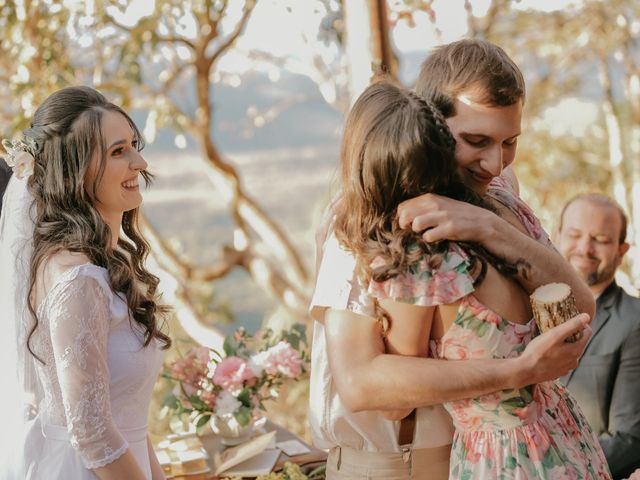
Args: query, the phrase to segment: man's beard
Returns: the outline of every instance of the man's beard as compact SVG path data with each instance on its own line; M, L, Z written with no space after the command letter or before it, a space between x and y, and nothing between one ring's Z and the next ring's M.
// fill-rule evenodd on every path
M597 271L595 272L588 273L585 279L586 282L588 286L592 286L597 284L600 283L600 279Z
M615 276L615 271L617 267L613 263L607 266L602 270L597 270L593 272L588 273L584 278L588 286L592 286L603 283L611 279Z

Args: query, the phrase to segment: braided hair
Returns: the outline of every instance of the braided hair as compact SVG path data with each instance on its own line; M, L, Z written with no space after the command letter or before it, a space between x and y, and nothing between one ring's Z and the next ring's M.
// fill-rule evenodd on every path
M449 245L447 240L431 243L424 242L420 233L400 228L397 217L397 206L404 201L431 192L494 211L491 205L463 183L458 173L454 155L456 142L439 110L430 103L412 92L382 80L369 86L356 101L347 118L341 151L342 199L336 210L335 232L338 239L357 256L357 273L366 285L370 280L383 281L396 276L427 255L434 268L439 266ZM475 281L479 283L484 277L488 261L500 272L513 275L517 269L487 252L481 245L474 242L458 242L459 246L470 256L472 271L479 271ZM371 266L376 258L376 268Z

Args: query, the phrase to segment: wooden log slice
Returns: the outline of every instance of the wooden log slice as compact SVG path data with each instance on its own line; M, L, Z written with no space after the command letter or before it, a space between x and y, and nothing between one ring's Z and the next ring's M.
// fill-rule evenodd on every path
M565 322L579 313L577 309L575 299L569 286L564 283L550 283L537 288L530 296L533 314L539 330L543 333L552 328ZM579 332L566 339L567 342L574 342L579 340L582 336L582 332Z

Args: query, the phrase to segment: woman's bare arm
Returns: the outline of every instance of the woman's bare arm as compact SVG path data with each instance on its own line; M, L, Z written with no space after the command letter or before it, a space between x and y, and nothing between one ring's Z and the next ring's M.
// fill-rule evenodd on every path
M588 315L582 314L532 340L520 357L507 359L445 360L404 356L386 353L378 324L375 319L343 310L328 310L324 319L329 365L339 394L346 407L353 411L407 409L437 404L467 398L471 398L503 389L520 388L524 386L558 378L575 368L591 334ZM584 337L576 343L564 343L565 338L584 329Z
M423 233L423 237L428 243L444 239L456 241L472 241L480 243L489 251L503 258L509 263L522 265L517 280L524 289L530 293L541 285L553 282L565 282L572 288L579 311L586 313L591 317L595 314L595 301L588 287L571 266L556 250L543 245L530 237L512 223L488 210L450 198L432 194L425 194L402 203L398 208L400 225Z
M398 355L417 357L424 357L428 355L430 331L434 315L435 307L426 307L386 300L381 300L380 305L389 316L390 323L388 332L385 339L386 353ZM410 414L413 408L381 411L382 415L389 420L399 420Z

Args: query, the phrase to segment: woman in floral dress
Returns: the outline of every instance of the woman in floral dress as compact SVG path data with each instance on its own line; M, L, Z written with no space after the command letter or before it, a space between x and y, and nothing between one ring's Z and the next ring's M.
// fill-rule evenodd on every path
M389 351L406 355L404 339L413 337L417 343L428 343L432 357L450 360L477 358L508 358L518 356L536 333L526 294L511 278L518 265L509 265L474 243L445 241L427 245L418 234L400 229L396 217L397 206L404 200L426 193L436 193L492 210L525 226L523 232L544 243L550 243L548 238L526 205L518 200L508 183L499 177L483 198L464 186L457 173L454 158L455 141L437 110L412 93L386 83L378 83L369 87L356 102L348 119L342 153L343 207L336 215L336 237L357 256L360 279L369 284L369 290L377 300L377 309ZM516 390L509 390L444 404L456 426L450 461L450 479L611 479L605 459L596 437L577 406L563 387L553 381Z

